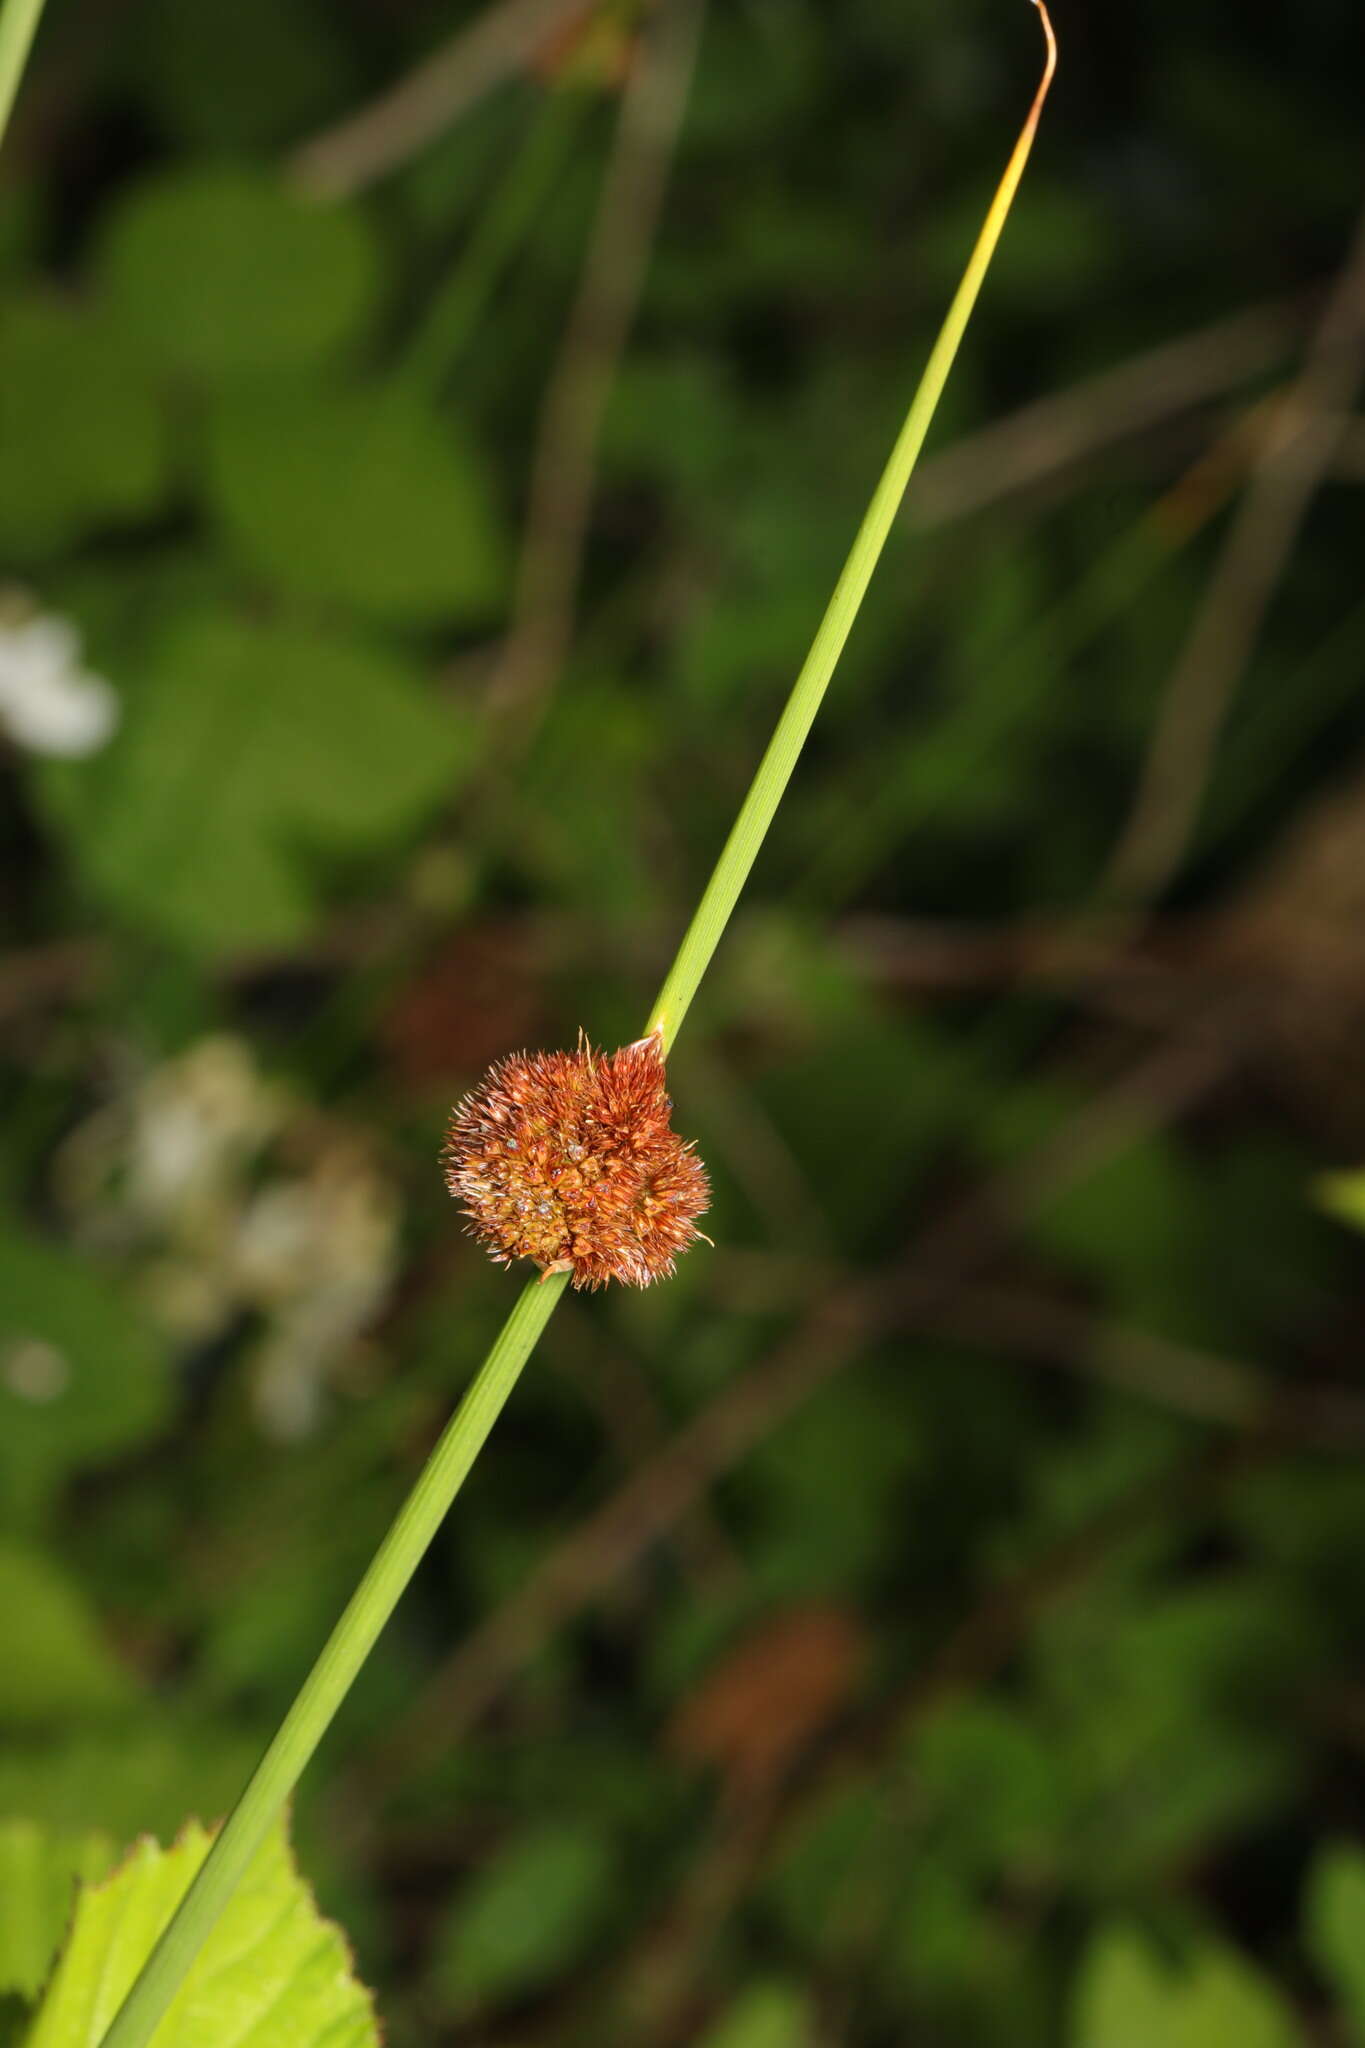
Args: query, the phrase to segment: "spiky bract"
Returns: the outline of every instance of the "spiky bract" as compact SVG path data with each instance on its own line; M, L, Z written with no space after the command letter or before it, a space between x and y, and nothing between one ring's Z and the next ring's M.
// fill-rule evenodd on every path
M497 1064L454 1111L443 1154L448 1187L463 1208L473 1234L500 1264L529 1257L546 1273L568 1271L576 1288L595 1288L613 1279L641 1287L672 1272L676 1257L701 1236L694 1221L709 1205L709 1181L691 1146L672 1131L662 1054L653 1037L605 1055L580 1039L578 1051L513 1055Z

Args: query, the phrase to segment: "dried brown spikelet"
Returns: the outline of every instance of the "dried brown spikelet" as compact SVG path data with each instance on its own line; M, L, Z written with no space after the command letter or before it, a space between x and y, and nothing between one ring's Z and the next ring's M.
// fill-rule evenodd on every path
M469 1220L470 1231L500 1264L529 1257L546 1273L570 1272L575 1288L596 1288L613 1279L641 1287L672 1272L677 1256L703 1235L694 1222L709 1206L708 1178L692 1147L672 1131L662 1052L655 1037L606 1055L581 1038L577 1051L514 1055L496 1064L453 1113L442 1156L448 1185Z

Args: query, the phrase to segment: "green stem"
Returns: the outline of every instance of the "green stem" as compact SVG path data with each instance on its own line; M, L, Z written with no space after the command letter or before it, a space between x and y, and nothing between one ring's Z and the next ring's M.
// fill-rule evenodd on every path
M1025 164L1053 68L1054 54L1051 29L1044 11L1049 56L1043 81L953 299L884 472L880 478L820 626L752 784L652 1012L647 1030L661 1032L665 1049L672 1043L717 947L777 809L871 581L963 337Z
M43 0L5 0L0 12L0 139L4 135L17 90L43 7Z
M105 2036L103 2048L146 2048L213 1925L306 1766L439 1527L565 1287L566 1275L527 1285L255 1773ZM1049 45L1044 77L894 448L801 673L646 1028L672 1043L751 867L857 613L953 361L1026 161L1054 62L1051 28L1040 4Z
M563 1291L566 1275L526 1285L479 1373L467 1391L280 1728L105 2037L104 2048L139 2048L151 2039L206 1938L311 1757L437 1531Z

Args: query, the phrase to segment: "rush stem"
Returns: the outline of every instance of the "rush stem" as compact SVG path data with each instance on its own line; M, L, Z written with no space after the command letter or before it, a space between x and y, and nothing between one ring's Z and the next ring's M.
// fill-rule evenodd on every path
M568 1282L557 1273L526 1286L248 1785L106 2034L102 2048L147 2048L206 1938L297 1782L444 1519ZM862 603L952 366L1025 166L1055 66L1055 41L1043 0L1036 0L1046 39L1046 63L1038 89L888 461L777 727L644 1030L671 1046L728 922L775 813ZM0 21L0 51L8 58L17 13L35 20L41 0L7 0Z

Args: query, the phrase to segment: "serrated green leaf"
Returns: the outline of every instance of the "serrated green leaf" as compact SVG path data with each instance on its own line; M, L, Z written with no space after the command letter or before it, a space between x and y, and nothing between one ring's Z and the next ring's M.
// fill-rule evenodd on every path
M1124 1928L1111 1928L1096 1938L1082 1967L1074 2012L1071 2048L1207 2048L1294 2048L1299 2038L1293 2020L1274 1988L1232 1951L1212 1942L1201 1944L1183 1970L1165 1965L1139 1936Z
M147 377L105 322L55 298L38 295L8 299L0 335L0 552L20 563L36 562L59 552L100 527L137 519L158 508L168 481L168 428Z
M102 1462L149 1438L164 1422L171 1402L164 1351L138 1313L87 1260L24 1236L10 1219L0 1214L0 1489L12 1513L38 1509L67 1474Z
M378 2048L379 2038L369 1995L356 1980L341 1931L320 1918L310 1891L296 1870L282 1824L272 1831L203 1947L157 2033L170 2048L316 2048ZM212 1837L196 1823L168 1850L143 1840L107 1883L81 1888L72 1929L33 2025L26 2048L95 2048L207 1852Z
M378 286L378 251L362 217L349 208L312 206L264 174L244 170L212 169L168 174L138 187L117 207L104 232L96 263L110 314L131 344L149 361L175 371L210 378L298 368L335 355L360 332L373 312Z
M532 1830L508 1842L456 1903L438 1941L433 1973L436 1987L446 2005L458 2012L539 1989L582 1953L600 1926L611 1883L611 1858L599 1834L583 1826L554 1825Z
M402 391L379 394L288 386L224 399L210 422L208 482L210 501L232 546L249 566L286 592L328 602L388 621L427 624L487 615L504 587L504 551L493 523L487 486L457 428Z
M76 1881L101 1879L111 1867L115 1854L113 1841L101 1832L70 1833L50 1830L30 1820L0 1820L0 1994L13 1993L32 2000L41 1988L69 1920Z
M0 1727L35 1729L75 1716L104 1713L127 1705L135 1695L129 1676L113 1656L80 1593L59 1568L39 1552L0 1541L0 1616L4 1617L4 1655L0 1659Z
M1337 1992L1357 2041L1365 2045L1365 1850L1354 1844L1340 1844L1320 1854L1310 1878L1306 1908L1308 1945L1319 1967Z
M174 623L150 655L117 738L95 762L49 768L43 788L90 880L134 918L202 953L289 942L306 933L321 899L320 857L358 857L411 829L440 798L452 792L465 741L452 713L427 690L420 674L397 656L340 635L281 625L257 625L208 608Z

